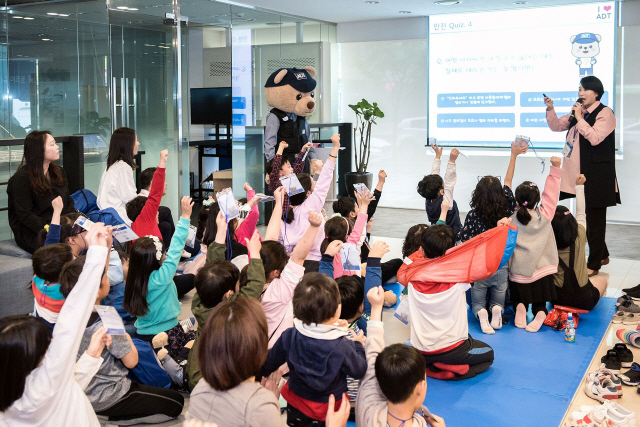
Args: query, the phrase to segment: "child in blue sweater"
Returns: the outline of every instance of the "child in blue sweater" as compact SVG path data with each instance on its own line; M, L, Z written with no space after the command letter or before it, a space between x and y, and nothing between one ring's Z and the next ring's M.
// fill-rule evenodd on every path
M286 362L290 370L288 382L281 391L281 395L288 401L287 415L287 426L307 425L314 422L324 424L331 394L335 397L336 409L340 404L344 394L347 390L347 375L360 380L366 372L366 362L363 344L365 339L363 334L352 334L352 339L348 338L347 322L340 319L341 310L340 293L336 282L325 274L317 273L307 273L294 291L293 301L294 327L286 330L281 336L269 352L261 373L266 377L275 371Z
M190 341L195 339L195 332L191 331L179 324L177 316L182 312L176 288L173 280L188 234L193 203L188 196L181 199L182 213L166 255L162 254L162 241L155 236L146 236L138 239L132 244L128 274L126 280L123 308L132 315L137 317L135 324L139 338L153 343L154 349L168 345L169 355L174 358L178 357L183 347Z

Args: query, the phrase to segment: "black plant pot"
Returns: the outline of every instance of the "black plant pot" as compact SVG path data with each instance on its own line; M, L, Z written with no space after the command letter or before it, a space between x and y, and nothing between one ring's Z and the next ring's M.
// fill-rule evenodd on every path
M348 196L354 198L354 190L353 184L358 183L365 184L370 191L373 191L372 185L373 181L373 174L368 172L358 173L360 172L349 172L345 174L345 182L348 193Z

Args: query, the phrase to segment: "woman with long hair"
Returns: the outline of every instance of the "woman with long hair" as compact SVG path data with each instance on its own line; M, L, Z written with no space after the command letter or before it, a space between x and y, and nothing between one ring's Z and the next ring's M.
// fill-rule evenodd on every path
M132 128L122 127L115 130L111 137L106 169L102 176L97 197L97 204L100 209L111 207L115 209L123 220L130 226L131 222L126 213L126 204L131 200L137 196L137 190L134 181L132 171L138 167L134 162L134 157L138 152L139 142L136 133Z
M37 248L38 233L51 221L54 210L52 203L55 199L60 198L57 202L63 203L62 214L69 213L74 210L74 203L70 196L66 174L62 168L54 163L60 158L59 149L54 138L49 131L32 131L26 136L24 144L24 154L22 162L15 174L10 178L7 189L8 199L8 213L9 223L18 246L32 254Z

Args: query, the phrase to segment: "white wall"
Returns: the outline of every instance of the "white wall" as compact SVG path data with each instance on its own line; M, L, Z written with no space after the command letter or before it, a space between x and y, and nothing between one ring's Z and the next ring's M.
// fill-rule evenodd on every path
M398 40L409 40L426 38L428 33L428 21L427 17L413 17L411 18L404 18L380 20L339 23L337 26L337 31L338 43L343 43L373 41Z

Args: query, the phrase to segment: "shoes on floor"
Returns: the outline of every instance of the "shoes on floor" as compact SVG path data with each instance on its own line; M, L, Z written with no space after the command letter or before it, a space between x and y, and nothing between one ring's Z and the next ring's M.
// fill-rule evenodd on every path
M623 301L622 301L618 307L618 311L637 314L638 313L640 313L640 307L638 304L634 303L632 299L627 296L627 298ZM625 297L620 297L623 298Z
M571 424L565 424L566 427L601 427L610 426L606 419L606 410L600 409L602 407L593 407L598 409L590 411L584 412L572 412L571 417Z
M621 290L626 293L630 291L640 291L640 284L637 285L631 288L627 288Z
M620 359L616 350L611 349L601 358L601 362L605 364L606 368L617 374L619 373L622 366Z
M621 362L621 366L627 368L632 366L633 360L633 353L628 348L626 344L622 343L616 343L613 348L617 353L617 355Z
M640 364L633 362L629 370L623 373L618 374L618 376L622 382L626 385L631 386L636 386L640 385Z
M603 403L610 400L618 399L618 393L616 388L610 380L606 379L598 381L591 381L587 378L584 389L586 395L591 398Z
M601 379L607 379L611 381L616 388L619 396L623 396L622 382L620 378L612 371L606 368L605 364L603 363L596 372L590 373L588 374L587 379L590 381L601 381Z
M617 311L614 315L612 319L612 323L617 324L622 324L626 316L626 313L622 311Z
M614 426L623 426L636 427L636 415L634 411L628 410L615 401L608 401L599 406L594 406L586 405L580 406L580 412L597 412L597 416L602 415L602 411L606 410L605 418L612 420L611 425Z
M618 339L625 343L633 346L640 349L640 325L635 329L620 329L616 331L616 335Z
M631 289L624 291L626 295L628 295L631 299L636 300L640 300L640 289L631 288Z
M185 333L192 331L194 331L197 329L195 317L190 317L179 322L179 323L182 327Z

